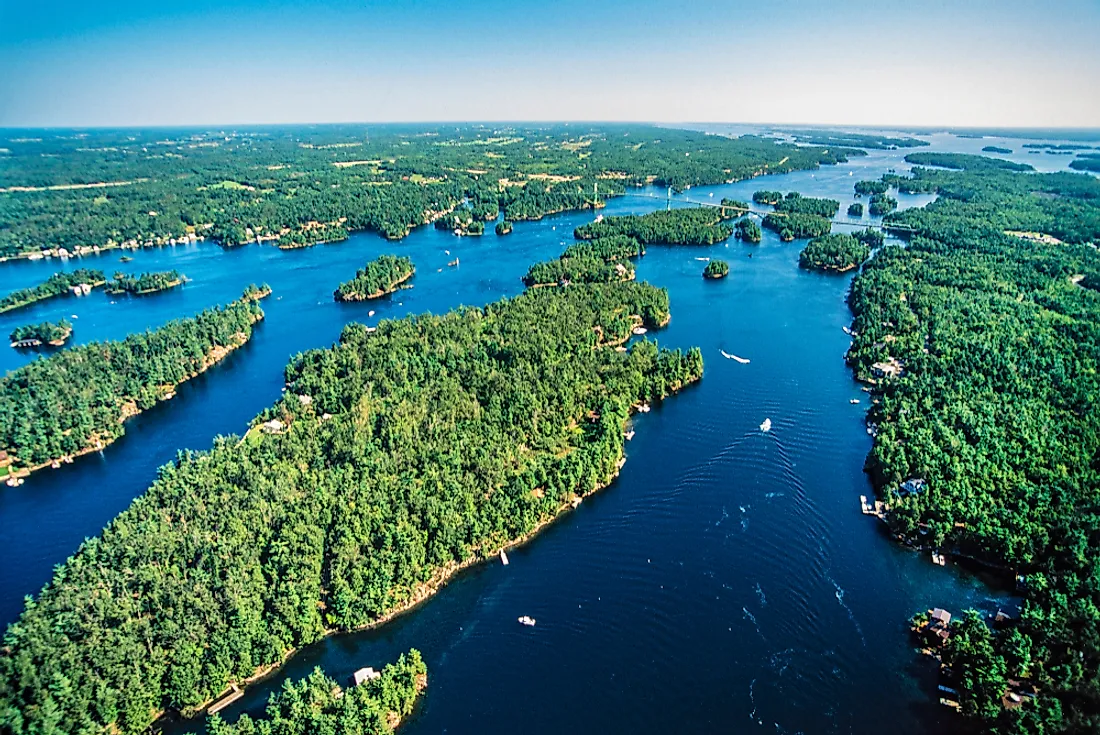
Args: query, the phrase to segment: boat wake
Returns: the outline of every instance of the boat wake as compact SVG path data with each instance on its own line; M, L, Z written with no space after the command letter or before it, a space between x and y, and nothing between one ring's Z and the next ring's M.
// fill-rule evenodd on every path
M757 620L753 614L749 611L748 611L747 607L743 607L743 612L744 616L747 620L751 621L755 628L757 632L763 640L767 640L760 628Z
M725 358L734 360L741 364L749 364L751 359L743 358L738 356L724 351L720 349L720 352Z
M844 601L844 596L845 592L838 583L829 576L825 576L827 580L832 583L835 589L835 596L841 606L847 613L849 618L852 622L859 636L864 647L866 647L866 640L861 627L852 610Z

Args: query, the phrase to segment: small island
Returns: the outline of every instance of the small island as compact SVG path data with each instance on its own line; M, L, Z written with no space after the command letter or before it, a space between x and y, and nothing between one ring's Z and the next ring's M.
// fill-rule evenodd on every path
M34 303L67 294L78 295L87 295L94 288L102 285L107 281L102 271L87 269L78 269L70 272L58 272L51 276L44 282L35 287L22 289L13 292L0 300L0 313L28 306Z
M864 213L864 208L863 204L859 202L855 202L850 205L847 210L847 214L852 217L862 217Z
M459 208L454 211L444 215L435 220L436 229L453 231L455 235L466 236L479 236L484 234L485 226L483 220L477 218L472 210L465 208Z
M885 194L875 194L870 199L868 207L869 214L873 216L882 216L891 212L898 208L898 201L892 197Z
M354 278L341 284L334 292L335 301L356 302L379 298L397 290L399 286L414 275L415 267L409 258L390 255L383 255L370 262L363 268L358 270Z
M723 198L720 203L720 213L723 219L733 219L744 216L752 210L748 203L738 200Z
M793 213L792 214L777 212L766 215L763 221L763 226L776 232L782 241L789 242L798 239L816 237L827 234L831 231L832 223L828 218L812 214Z
M989 145L982 148L982 152L1001 154L1007 155L1013 153L1012 149Z
M564 286L580 283L609 283L632 280L636 277L634 265L628 261L616 262L593 256L567 257L563 255L558 259L536 263L531 266L523 280L524 284L529 287Z
M21 348L36 347L46 344L56 347L61 347L68 340L72 333L72 324L68 321L63 319L58 322L43 322L38 324L19 326L10 333L11 348Z
M829 234L813 238L799 255L799 266L805 269L826 272L844 273L859 266L870 255L870 247L855 236L844 234Z
M241 299L242 302L254 302L262 300L272 293L272 289L266 282L258 286L255 284L249 284L243 291Z
M704 269L703 276L706 279L713 279L715 280L727 277L730 271L729 265L725 261L719 260L711 260Z
M114 295L120 294L145 295L164 291L180 285L184 282L185 277L175 270L169 271L145 273L135 276L119 273L115 273L112 280L105 286L105 292Z
M736 237L744 242L752 244L759 244L762 240L762 230L759 224L751 219L745 218L737 222L735 226Z
M779 203L783 198L783 192L767 190L762 190L754 193L752 197L753 201L759 204L774 205Z
M495 230L496 234L500 236L511 234L513 230L513 225L511 221L504 220L496 224Z
M854 185L854 189L857 196L880 194L884 194L889 190L889 186L885 181L867 180L860 180Z

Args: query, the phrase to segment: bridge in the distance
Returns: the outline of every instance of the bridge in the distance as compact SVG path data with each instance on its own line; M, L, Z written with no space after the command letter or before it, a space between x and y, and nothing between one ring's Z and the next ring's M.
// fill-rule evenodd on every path
M696 200L683 197L672 198L671 193L665 197L649 193L632 192L626 191L622 196L652 199L666 202L666 206L670 208L673 203L737 211L763 219L767 215L772 214L780 217L789 216L789 213L760 209L750 205L746 211L744 207L734 207L717 202ZM854 222L849 220L830 218L830 222L835 225L853 227L861 229L868 228L891 232L912 234L917 229L909 225L890 223L880 223Z

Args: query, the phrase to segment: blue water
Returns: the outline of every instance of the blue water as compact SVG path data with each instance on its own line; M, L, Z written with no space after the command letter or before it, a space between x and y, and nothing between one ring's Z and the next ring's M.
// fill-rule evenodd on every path
M782 244L769 232L759 247L732 242L701 249L654 247L638 263L638 278L669 288L673 315L669 328L648 335L671 347L701 346L706 362L705 379L636 421L626 467L615 483L511 555L511 565L490 564L467 572L418 609L377 630L331 638L301 653L223 714L255 713L286 676L299 678L318 665L339 679L361 666L383 664L411 646L421 649L429 666L431 686L402 732L748 731L822 733L941 732L951 724L936 702L931 668L912 651L904 625L910 614L933 605L993 611L1009 599L953 567L943 569L889 541L879 523L859 513L857 496L871 492L861 468L871 444L862 421L868 402L844 364L849 278L807 273L796 267L801 242ZM215 435L243 431L251 418L280 395L286 360L301 350L330 345L348 321L366 322L490 301L517 294L529 263L556 256L591 213L570 213L517 225L512 236L463 238L423 227L398 243L361 233L345 243L287 252L255 245L227 251L209 244L141 251L126 265L113 253L71 262L23 262L0 265L0 294L40 281L60 267L98 267L109 272L178 269L193 280L178 290L137 299L65 298L0 317L0 334L17 324L74 315L75 343L118 338L235 298L247 283L266 281L275 289L251 342L211 371L181 387L176 398L128 423L126 436L103 452L33 476L19 489L0 488L0 620L11 621L63 560L141 493L178 448L206 448ZM761 187L838 198L846 211L855 181L906 168L902 152L877 152L840 166L688 191L678 200L746 199ZM407 254L418 267L413 288L368 304L336 304L330 292L366 261L383 253ZM612 200L604 214L643 213L664 205L659 199L625 197ZM732 273L722 281L704 281L700 256L727 259ZM938 136L935 149L965 150L991 143ZM11 370L34 356L3 349L0 369ZM921 206L931 197L901 195L902 206ZM747 366L722 357L720 349L752 360ZM519 614L537 618L534 629L517 625ZM757 427L767 417L774 425L767 435ZM186 722L167 729L184 732L197 726Z

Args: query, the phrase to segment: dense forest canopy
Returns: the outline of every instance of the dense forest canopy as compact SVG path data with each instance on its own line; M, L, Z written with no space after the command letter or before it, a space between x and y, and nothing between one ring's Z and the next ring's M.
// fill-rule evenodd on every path
M735 138L641 125L472 125L337 125L276 128L58 131L33 138L0 133L0 146L10 151L0 158L0 257L63 249L80 253L93 248L169 244L207 237L227 246L266 240L287 248L345 239L348 231L369 230L397 239L466 202L477 221L493 220L502 209L508 220L537 219L551 212L602 206L604 198L624 193L626 187L653 184L676 189L741 180L767 173L781 173L844 161L851 150L788 144L753 136Z
M170 289L183 283L185 277L175 270L159 272L152 272L133 275L122 273L115 273L113 277L105 286L105 292L109 294L123 294L142 295Z
M712 259L703 270L703 277L710 279L719 279L728 276L730 269L729 264L722 260L716 259Z
M336 301L362 301L381 297L396 290L399 285L410 278L416 272L412 262L408 257L384 254L373 260L357 271L354 278L339 285L333 294Z
M533 264L523 280L526 286L566 285L580 283L609 283L625 280L632 280L635 275L634 265L627 260L617 261L609 261L601 257L590 255L567 257L563 255L561 258Z
M864 207L862 203L858 202L853 202L847 209L847 214L852 217L862 217L864 212Z
M1001 170L1018 172L1034 170L1032 166L1007 160L969 154L941 152L919 152L906 155L905 161L912 164L922 166L936 166L944 168L972 171Z
M85 344L27 364L0 378L0 447L14 458L14 467L19 471L110 444L124 433L124 419L147 409L170 394L177 385L198 373L250 338L253 324L264 316L262 311L252 298L245 298L226 307L210 309L193 318L174 320L156 330L132 335L121 341Z
M1068 243L1076 244L1100 241L1100 214L1096 205L1100 195L1100 181L1096 177L1067 173L1020 175L1007 171L983 170L981 176L917 167L911 177L887 176L904 192L934 192L939 195L936 201L923 208L911 208L889 214L884 221L935 233L942 238L950 238L951 232L961 226L968 230L999 233L1013 231L1045 233Z
M857 267L870 255L870 248L866 244L850 234L827 234L812 239L800 253L799 263L802 268L826 272L845 272Z
M90 269L77 269L69 272L58 272L51 276L44 282L34 287L17 290L0 299L0 313L30 305L39 301L70 294L73 287L84 284L93 287L103 285L106 281L106 277L102 271Z
M65 319L61 319L57 322L45 322L17 327L10 333L9 338L13 344L25 341L41 344L54 344L58 346L66 341L72 333L72 323Z
M816 237L827 234L831 231L832 223L828 218L812 214L795 213L791 214L776 212L767 214L762 221L763 226L776 232L783 241L787 242L797 239Z
M612 235L574 243L569 245L563 253L561 257L596 257L608 261L614 261L644 255L646 251L645 246L633 237L625 235Z
M265 710L266 717L254 719L246 713L234 724L226 724L218 714L212 717L208 727L209 735L320 735L327 732L336 735L390 735L403 718L410 714L422 689L427 686L427 669L418 650L413 649L393 663L383 667L376 677L349 688L346 682L337 682L317 668L307 677L297 682L286 681L280 691L273 694Z
M797 192L789 192L780 200L774 204L776 212L809 214L816 215L820 217L831 218L835 216L839 210L840 202L834 199L806 197Z
M735 223L735 232L737 238L751 244L757 244L761 242L763 234L760 225L750 218L743 218Z
M693 245L709 245L726 240L733 234L733 228L724 222L719 209L707 207L698 207L657 211L642 215L631 215L607 217L575 228L576 239L587 240L616 236L631 237L644 244Z
M894 198L886 194L880 193L876 193L871 196L868 205L868 213L873 216L883 216L898 209L898 201Z
M890 507L888 519L892 529L911 542L979 559L1023 580L1027 597L1019 620L992 631L980 617L965 616L955 624L945 658L953 670L963 712L997 733L1088 733L1100 731L1100 466L1095 459L1100 455L1100 294L1079 285L1100 277L1100 257L1090 244L1100 236L1100 180L1085 175L1018 173L983 165L955 172L917 168L904 187L939 192L936 202L888 216L916 228L907 247L883 247L854 281L850 299L855 316L855 341L847 357L860 377L873 381L878 402L868 414L876 439L866 466ZM1036 702L1009 709L999 701L1009 677L1029 682L1040 689ZM909 479L925 480L907 492L900 484Z
M333 629L356 629L398 611L464 564L524 536L579 497L611 481L623 457L625 423L632 406L668 395L702 375L701 353L663 350L645 339L617 351L638 324L654 329L669 320L667 292L646 284L622 283L535 290L487 306L381 322L373 332L352 323L336 347L299 354L286 369L287 395L261 416L246 437L219 438L208 452L183 452L99 537L86 541L8 630L0 660L0 722L13 733L102 731L141 733L165 707L191 713L225 688Z
M883 194L887 192L889 188L888 184L880 180L860 180L854 186L854 190L857 195L864 195Z

